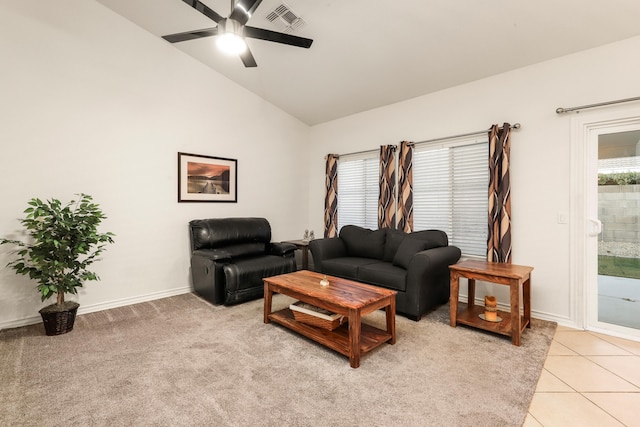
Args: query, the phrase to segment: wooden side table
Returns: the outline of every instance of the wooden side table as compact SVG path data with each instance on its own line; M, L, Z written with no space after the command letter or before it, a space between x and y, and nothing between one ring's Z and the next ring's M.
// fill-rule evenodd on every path
M526 327L530 328L531 314L530 298L531 294L531 286L530 275L533 267L473 260L468 260L450 266L450 325L455 328L459 323L504 335L511 336L513 345L520 346L522 332ZM510 286L510 312L498 311L498 316L503 320L499 322L490 322L482 319L478 316L484 312L484 307L475 305L475 280L480 280ZM461 277L468 279L468 308L458 313L459 282ZM520 315L520 289L522 285L522 297L523 315Z
M301 250L302 254L302 270L308 270L308 255L309 251L308 244L309 246L309 241L305 240L287 240L289 241L285 241L282 243L287 243L294 244L297 248Z

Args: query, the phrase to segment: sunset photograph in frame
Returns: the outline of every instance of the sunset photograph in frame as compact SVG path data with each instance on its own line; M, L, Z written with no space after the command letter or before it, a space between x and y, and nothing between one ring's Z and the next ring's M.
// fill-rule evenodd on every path
M237 160L233 159L178 152L178 202L237 202Z

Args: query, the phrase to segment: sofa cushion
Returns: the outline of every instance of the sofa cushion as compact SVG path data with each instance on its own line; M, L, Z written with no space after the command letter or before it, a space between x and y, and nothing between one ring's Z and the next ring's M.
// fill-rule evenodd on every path
M369 258L347 257L343 257L339 258L335 258L323 261L322 266L322 273L356 280L357 276L358 268L364 265L378 262Z
M411 260L416 253L426 249L430 243L419 239L409 238L405 238L400 245L394 257L393 261L393 265L407 269L409 268L409 264Z
M402 242L408 234L400 230L390 229L387 232L383 260L387 262L392 262L399 247Z
M339 237L344 241L347 249L347 254L352 257L362 257L382 260L384 253L384 248L387 229L372 230L353 225L347 225L341 228Z
M361 266L358 270L357 280L374 285L399 291L406 291L406 281L407 271L404 269L393 265L387 262L377 262Z

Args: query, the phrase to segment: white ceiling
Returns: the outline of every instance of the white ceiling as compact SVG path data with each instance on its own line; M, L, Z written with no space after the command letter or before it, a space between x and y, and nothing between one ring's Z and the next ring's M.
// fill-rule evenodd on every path
M172 45L308 124L312 125L419 96L564 55L639 35L640 0L426 0L286 0L286 4L307 23L293 34L315 40L309 50L255 39L248 39L248 44L258 64L258 68L245 68L239 58L225 56L216 50L211 37L177 43ZM158 43L168 43L159 36L212 27L216 24L181 0L97 0L103 4L158 37ZM246 25L280 31L264 17L283 1L264 0ZM225 18L230 12L230 0L201 0Z

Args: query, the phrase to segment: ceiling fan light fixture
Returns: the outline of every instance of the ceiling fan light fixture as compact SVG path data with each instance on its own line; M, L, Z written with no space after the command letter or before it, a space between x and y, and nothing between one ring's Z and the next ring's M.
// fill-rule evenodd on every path
M221 51L226 54L231 55L237 55L242 53L247 50L247 46L245 41L241 37L236 34L230 33L226 33L219 36L216 41L216 44Z
M247 37L301 48L310 48L314 40L289 34L294 28L299 28L304 22L286 6L279 6L269 17L269 21L278 20L284 14L283 22L289 23L291 28L286 28L284 32L280 32L262 28L247 26L247 22L263 0L231 0L231 12L226 18L220 15L205 5L203 1L211 2L213 0L182 0L188 5L216 23L216 27L165 35L161 37L171 43L175 43L208 37L216 36L217 47L210 47L214 49L219 49L228 54L239 57L246 68L255 68L257 64L246 41Z
M236 21L232 19L226 19L218 23L219 29L219 34L216 40L216 44L221 51L229 55L236 55L244 53L247 49L247 45L242 35L242 26Z

